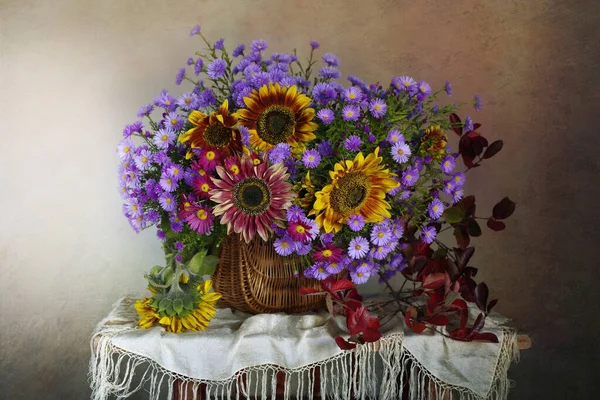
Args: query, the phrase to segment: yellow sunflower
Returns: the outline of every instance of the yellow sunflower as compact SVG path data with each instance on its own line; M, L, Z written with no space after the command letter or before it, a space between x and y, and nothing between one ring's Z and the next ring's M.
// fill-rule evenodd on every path
M308 107L312 100L304 94L299 93L296 86L282 87L276 83L262 86L258 91L254 90L249 97L243 98L247 108L237 110L241 123L248 128L250 135L250 144L256 149L263 151L268 151L280 143L286 142L293 147L301 143L307 142L317 137L313 134L318 125L312 121L315 115L314 109Z
M221 297L221 293L211 292L212 284L212 280L207 280L195 287L198 294L198 303L190 309L186 310L186 305L182 303L180 310L174 315L170 316L158 311L158 309L152 305L153 298L144 298L136 302L135 307L140 317L138 324L141 328L150 328L157 322L170 332L180 333L188 330L193 331L205 330L210 321L214 316L216 311L215 304ZM174 303L179 300L174 300L173 305ZM184 282L188 282L185 278Z
M447 138L443 130L439 125L431 126L426 129L425 135L422 136L421 141L421 149L420 153L424 156L429 155L435 160L439 160L444 156L446 152Z
M206 115L199 111L192 111L187 119L195 126L179 137L179 141L184 144L189 143L192 148L204 148L209 147L223 151L226 155L236 153L242 153L244 147L241 139L241 134L236 127L238 120L236 113L229 114L228 104L228 100L225 100L218 110L209 115Z
M388 210L392 207L385 199L386 193L392 189L398 187L399 183L392 178L393 174L381 164L383 158L378 156L379 148L365 158L362 153L358 153L353 161L347 160L337 163L334 167L334 171L329 172L332 182L315 194L316 199L309 215L316 215L316 223L328 233L339 231L351 215L361 214L367 222L379 222L386 218L392 218Z
M306 175L304 179L296 183L294 187L294 191L298 194L297 198L298 202L302 208L307 208L312 205L315 198L315 188L311 180L309 171Z

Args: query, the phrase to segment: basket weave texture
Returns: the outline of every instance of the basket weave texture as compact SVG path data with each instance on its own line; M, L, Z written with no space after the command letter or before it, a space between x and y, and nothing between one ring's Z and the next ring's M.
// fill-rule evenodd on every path
M320 289L320 283L314 279L309 279L303 276L294 277L293 263L299 261L293 257L281 257L275 251L271 242L264 243L259 237L247 244L236 235L229 235L224 240L221 247L219 264L215 273L212 278L215 291L222 294L219 304L252 314L284 312L291 313L299 313L325 307L324 296L302 296L299 292L300 287L315 288Z

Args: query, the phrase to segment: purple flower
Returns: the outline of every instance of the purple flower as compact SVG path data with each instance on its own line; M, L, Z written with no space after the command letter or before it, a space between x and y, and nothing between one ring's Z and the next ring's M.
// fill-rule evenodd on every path
M332 66L334 67L339 66L340 62L339 58L333 54L329 53L327 53L322 56L323 61L329 65L327 66Z
M376 136L374 134L370 133L367 138L367 140L371 143L375 143L376 139Z
M346 139L344 143L344 146L346 150L350 151L355 152L359 150L361 145L362 145L362 141L359 137L355 135L352 135Z
M154 153L152 156L152 162L153 162L160 165L164 165L169 159L168 155L167 155L166 151L161 151ZM156 137L155 135L155 139L156 141Z
M198 96L193 93L184 93L177 99L177 103L181 109L188 111L193 110L195 110L198 106L199 101L198 100Z
M314 41L310 41L309 43L312 49L314 50L319 48L320 46L320 44L318 42Z
M363 96L362 92L359 88L355 86L352 86L344 90L343 95L345 100L349 103L353 104L357 103L361 100Z
M305 217L304 212L300 207L296 205L293 205L287 210L286 217L289 222L294 222L299 220L300 218Z
M350 241L348 249L348 254L351 258L355 259L359 259L365 257L369 250L369 245L368 240L361 236L357 236Z
M343 271L346 265L342 262L332 262L330 263L325 263L325 268L327 272L331 274L335 274L339 273Z
M369 109L372 115L376 118L380 118L385 114L387 110L387 106L385 102L381 99L379 98L375 98L377 99L372 99L369 104Z
M164 108L170 111L174 111L176 107L176 101L174 97L169 94L166 90L163 90L157 96L154 100L154 105L160 107Z
M403 190L400 194L399 198L397 199L402 201L404 200L407 200L411 195L411 191L409 190Z
M392 86L394 86L397 90L402 91L407 91L412 94L416 92L417 90L417 83L413 78L406 76L402 76L398 78L394 78L392 81Z
M142 106L138 111L137 115L139 118L143 118L145 116L149 116L150 113L154 110L154 106L150 104L149 104Z
M171 220L170 222L171 230L174 232L178 233L182 231L183 229L183 225L179 220L179 222Z
M335 116L332 110L326 108L319 111L316 116L326 125L329 125L333 120Z
M135 143L129 138L125 138L125 139L121 141L117 148L117 152L120 159L124 161L128 161L131 160L135 151Z
M303 163L306 168L312 169L316 168L319 164L321 160L321 157L317 150L312 149L304 152L302 159Z
M436 228L432 226L428 226L423 228L422 227L420 238L423 243L430 244L436 239L437 233Z
M192 28L190 32L190 36L194 36L200 33L201 29L201 26L198 24Z
M391 226L391 230L392 234L395 238L399 240L401 239L404 232L404 225L402 221L398 219L394 221L394 222Z
M451 96L452 94L452 87L451 83L447 80L446 80L444 89L448 96Z
M407 265L402 254L403 253L397 253L391 257L390 263L390 267L398 271L400 271L406 267Z
M175 131L179 130L183 127L185 123L185 119L176 112L171 112L166 115L164 120L163 121L165 126L170 128Z
M345 105L342 111L343 119L346 121L356 121L358 120L360 116L360 112L359 108L354 105Z
M347 222L347 224L352 231L357 232L363 229L365 222L364 217L360 214L357 214L350 216Z
M387 137L387 141L392 145L396 144L397 143L402 143L406 142L401 132L395 129L393 129L388 133Z
M431 219L434 220L438 220L442 215L444 211L444 206L442 202L437 198L434 198L428 207L428 213Z
M417 85L419 93L420 93L425 96L426 96L430 95L432 90L430 85L424 81L419 81Z
M450 174L454 169L456 165L455 159L452 155L447 155L442 161L440 165L442 170L445 174Z
M325 246L329 245L329 244L333 243L334 234L332 233L322 233L320 236L321 243Z
M412 186L418 181L419 177L419 173L417 169L407 169L402 175L402 183L405 187L409 187Z
M227 67L227 63L222 59L221 58L217 58L209 64L208 63L207 70L207 75L213 79L217 79L224 75L225 71Z
M215 42L214 47L217 50L223 50L224 46L224 38L221 38Z
M151 209L147 211L147 213L146 218L150 224L154 224L158 222L160 219L160 213L154 210Z
M183 262L182 261L182 256L178 254L178 255L175 256L175 260L179 263Z
M322 82L317 84L313 87L312 94L314 99L323 104L327 104L327 103L336 99L337 93L335 89L331 84Z
M387 245L381 245L374 248L370 251L370 256L375 259L378 260L382 260L386 258L389 254L391 250L390 249Z
M143 171L149 168L150 167L150 163L151 153L147 148L143 148L134 158L134 159L136 166L139 170Z
M255 40L251 42L250 49L254 52L260 52L265 50L269 47L268 46L265 40L259 39L260 40Z
M367 282L370 277L371 276L367 273L357 272L350 272L350 276L353 283L356 284L362 284Z
M207 108L211 106L216 103L216 99L211 89L208 89L204 91L198 96L198 106L201 108Z
M137 132L141 133L143 129L143 125L141 121L137 121L131 124L127 125L126 125L123 131L123 135L125 138L130 137L133 133Z
M235 47L235 48L232 52L232 56L235 57L242 55L245 49L245 44L239 44L239 45Z
M304 271L304 275L309 278L314 278L320 280L326 279L326 278L330 276L325 267L327 263L322 263L320 262L308 268Z
M283 162L291 156L291 146L287 143L280 143L269 152L269 159L272 164L275 164Z
M474 98L474 107L477 112L480 112L482 108L482 101L480 96L479 95L475 95Z
M287 256L291 255L294 251L296 247L295 243L293 241L290 236L287 234L280 238L277 238L274 242L274 247L277 254L281 256Z
M252 83L254 87L259 88L269 83L271 79L269 73L261 71L257 73L252 77L251 82Z
M163 192L159 197L159 203L164 210L168 212L172 212L175 211L177 205L175 199L171 194L167 192Z
M245 68L243 72L245 77L247 80L251 80L257 73L262 72L262 71L261 67L257 64L255 63L251 63Z
M203 66L203 60L202 58L198 58L195 63L194 70L196 76L197 76L201 73Z
M160 179L159 184L161 188L165 191L170 193L174 191L178 188L178 185L176 181L171 177L167 174L163 172Z
M453 204L457 203L462 199L464 195L464 191L461 189L457 189L452 192L452 200Z
M317 149L319 153L322 157L329 157L334 155L335 154L331 144L329 141L325 140L318 144Z
M377 224L379 225L375 225L371 231L371 243L372 243L378 246L383 246L390 242L392 238L392 234L388 226L381 224Z
M159 129L157 133L154 137L154 142L156 146L160 149L166 150L173 142L175 138L175 134L171 128L167 127L165 128Z
M467 116L464 123L464 130L465 132L469 132L473 131L474 128L472 120L470 116Z
M454 188L458 188L463 186L465 182L465 175L463 172L459 172L455 174L454 174L452 178L452 183L453 181Z
M180 85L182 82L185 76L186 72L186 68L184 67L179 70L176 76L176 85Z
M439 106L436 104L435 103L432 107L432 111L435 115L436 114L439 112Z
M250 147L250 143L249 138L250 134L248 129L244 126L240 126L239 129L239 130L242 135L242 141L245 146Z
M132 217L138 217L142 215L143 214L143 210L142 205L137 198L130 198L125 201L124 208L127 214Z
M184 178L184 170L180 165L174 164L170 164L166 169L166 175L171 178L176 182L178 182Z
M391 153L394 160L399 163L406 163L408 160L411 153L410 147L405 143L401 142L398 142L393 145L391 149Z
M189 67L190 66L195 63L194 62L194 61L192 57L189 57L186 63Z
M451 195L455 189L456 189L452 179L448 180L443 182L444 187L443 185L442 191L446 194Z
M158 238L162 241L164 241L166 240L166 236L164 232L162 230L158 229L157 228L157 232L156 234Z
M175 245L176 250L178 251L182 251L184 248L184 247L183 243L179 242L176 242Z
M334 67L330 66L326 66L326 67L321 68L319 72L319 75L327 79L338 79L342 76L341 75L340 71Z

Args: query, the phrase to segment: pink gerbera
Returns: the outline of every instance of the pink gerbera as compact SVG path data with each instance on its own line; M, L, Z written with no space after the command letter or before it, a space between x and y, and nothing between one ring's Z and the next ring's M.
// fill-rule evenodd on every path
M188 209L189 210L185 219L191 228L199 234L205 234L209 233L213 225L214 221L214 216L211 212L209 207L201 205L192 204Z
M342 249L337 247L334 243L329 245L321 248L313 254L313 258L317 261L322 262L337 262L341 261L342 257Z
M258 234L264 241L268 241L269 235L272 231L271 224L282 225L280 221L285 220L286 210L290 207L295 196L291 184L285 181L289 178L286 167L281 163L275 164L269 167L264 157L257 162L250 156L243 156L240 161L240 173L236 176L221 166L215 167L220 179L212 178L215 188L210 191L211 200L217 203L212 213L220 217L221 224L227 224L228 234L233 232L241 234L247 244Z
M206 175L201 175L194 178L192 186L195 194L206 199L210 199L210 193L209 195L210 190L214 188L214 186L208 174L204 174Z

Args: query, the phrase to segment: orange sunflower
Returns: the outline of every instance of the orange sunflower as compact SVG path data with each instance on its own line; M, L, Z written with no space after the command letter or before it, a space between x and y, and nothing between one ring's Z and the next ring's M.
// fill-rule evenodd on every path
M362 153L358 153L353 161L347 160L335 164L334 171L330 171L331 183L315 194L316 199L309 215L316 215L316 223L328 233L340 231L351 215L361 214L367 222L379 222L386 218L391 218L389 211L391 207L385 199L386 193L399 186L399 182L392 179L393 174L381 165L382 159L379 155L379 147L365 158Z
M242 124L249 129L250 137L250 144L255 148L262 151L268 151L280 143L286 142L293 147L316 138L313 133L317 128L317 124L312 121L315 115L314 108L308 108L312 100L304 94L300 93L295 85L288 87L282 87L276 83L262 86L258 91L254 90L249 97L243 98L248 109L241 109L237 111Z
M242 153L244 148L241 138L241 134L236 127L238 120L236 113L229 114L228 104L228 100L225 100L218 110L209 115L206 115L199 111L192 111L187 119L195 126L179 137L179 141L184 144L189 143L192 148L212 148L221 150L226 154Z

